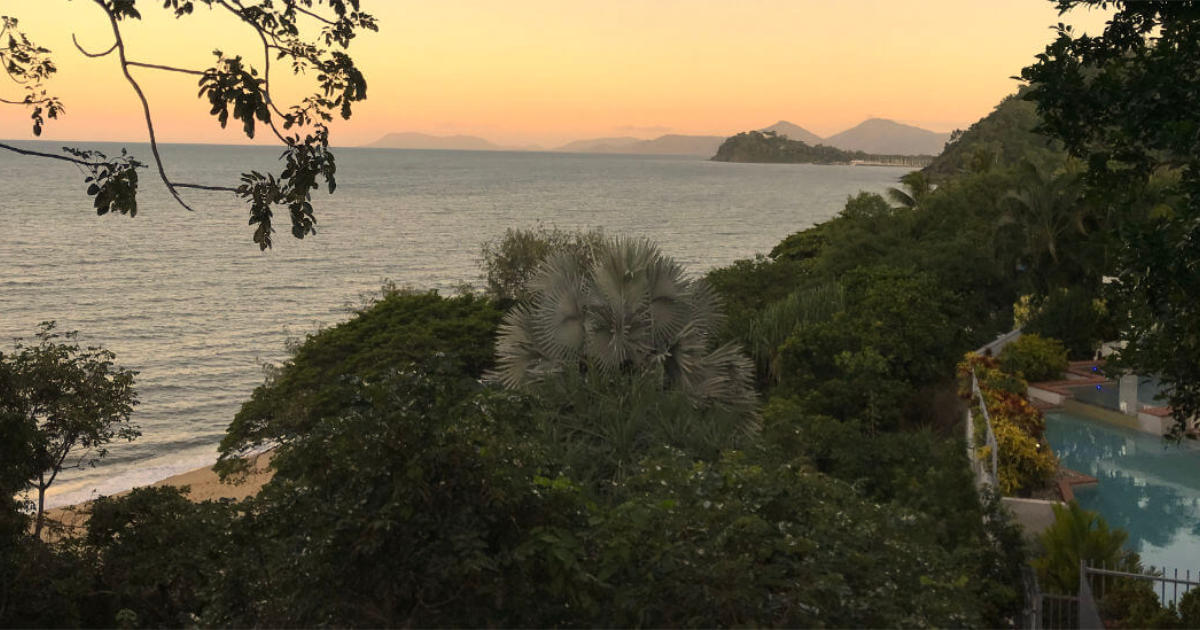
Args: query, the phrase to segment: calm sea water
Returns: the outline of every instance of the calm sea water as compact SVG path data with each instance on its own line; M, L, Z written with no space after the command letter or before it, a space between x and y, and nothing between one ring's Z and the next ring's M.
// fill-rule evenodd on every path
M891 168L715 163L693 158L559 154L343 149L338 152L338 193L317 196L318 235L297 242L283 225L273 250L261 254L250 240L246 208L229 194L185 192L197 211L190 213L173 204L150 171L143 171L139 216L96 216L84 194L83 175L72 165L0 153L0 304L0 340L31 336L40 321L52 319L117 353L119 364L138 370L137 387L142 402L134 415L144 435L132 444L115 446L101 467L66 473L53 489L52 504L61 505L139 485L215 461L215 447L232 416L262 378L261 364L284 359L284 341L348 318L348 307L389 279L402 285L446 290L479 280L477 261L480 244L511 227L530 227L540 223L566 228L602 227L611 234L646 235L696 273L768 250L787 234L837 214L848 195L864 190L882 192L907 170ZM163 149L172 177L180 181L229 185L243 169L276 169L277 149L174 144ZM138 156L149 157L146 146L129 147ZM57 150L57 144L27 143L43 150Z

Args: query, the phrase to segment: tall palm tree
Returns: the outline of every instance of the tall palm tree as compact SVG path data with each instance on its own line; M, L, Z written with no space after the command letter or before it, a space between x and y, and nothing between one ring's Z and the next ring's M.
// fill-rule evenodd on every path
M756 402L752 365L735 343L714 347L714 335L722 321L719 300L705 281L687 278L682 267L646 239L619 238L606 240L593 251L590 264L567 252L546 259L531 285L532 294L528 302L512 309L503 321L497 346L498 368L490 377L510 388L524 388L569 371L584 375L644 374L650 371L661 371L663 388L681 391L697 406L714 405L751 412Z
M887 191L887 196L902 209L916 209L921 203L935 188L922 171L911 171L900 178L901 188L890 187Z
M1015 188L1004 197L1009 203L1011 209L1005 218L1006 222L1020 225L1025 236L1027 254L1035 258L1046 253L1056 265L1060 260L1060 245L1062 240L1073 232L1083 235L1087 234L1086 220L1089 209L1082 199L1083 185L1081 173L1069 163L1063 168L1051 172L1025 160L1019 167L1020 179Z

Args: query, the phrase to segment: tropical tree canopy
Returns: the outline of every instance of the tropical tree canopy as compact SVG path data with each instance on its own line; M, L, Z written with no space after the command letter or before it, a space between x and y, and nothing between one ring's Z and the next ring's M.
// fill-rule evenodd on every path
M133 386L135 372L114 365L115 354L100 347L80 347L76 332L58 333L54 322L43 322L36 336L37 344L28 345L18 340L10 354L0 353L0 418L5 419L5 434L30 440L31 465L24 470L29 476L23 489L32 488L38 493L35 535L39 535L43 526L45 493L63 469L93 466L107 453L107 445L115 440L131 441L140 435L138 428L130 422L130 414L138 401Z

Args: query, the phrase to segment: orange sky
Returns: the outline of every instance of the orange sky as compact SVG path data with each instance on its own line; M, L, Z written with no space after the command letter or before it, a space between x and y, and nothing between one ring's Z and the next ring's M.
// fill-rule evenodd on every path
M357 39L351 50L369 82L368 101L359 105L353 121L334 125L334 145L364 144L390 131L479 135L500 143L554 146L573 139L618 135L652 137L666 133L707 133L725 135L787 119L821 135L829 135L874 115L942 131L968 126L1017 86L1011 79L1053 36L1048 26L1060 20L1049 0L445 0L438 1L362 0L365 9L379 17L382 32ZM49 126L43 138L144 141L140 107L112 59L85 59L71 45L71 32L92 49L106 49L113 41L101 11L87 0L0 0L0 13L18 17L29 36L54 50L60 72L52 85L67 105L67 116ZM200 7L194 16L176 21L154 0L140 0L146 20L124 27L131 59L199 68L209 67L215 46L261 63L253 33L223 15ZM239 142L238 131L221 131L196 95L195 77L134 69L150 94L160 140L186 142ZM31 138L26 112L8 105L0 111L0 138ZM1100 13L1069 14L1065 20L1095 32L1104 22ZM19 96L19 92L0 82L0 97Z

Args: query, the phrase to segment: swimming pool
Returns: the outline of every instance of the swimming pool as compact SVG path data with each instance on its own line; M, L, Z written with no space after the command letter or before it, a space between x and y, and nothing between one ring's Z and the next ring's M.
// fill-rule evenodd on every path
M1160 437L1057 411L1046 413L1046 438L1064 466L1097 478L1100 483L1091 487L1075 487L1076 498L1082 507L1099 512L1111 527L1119 527L1129 532L1128 547L1139 553L1145 566L1196 570L1200 569L1200 446L1190 442L1175 444L1167 442Z

